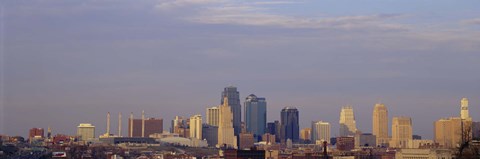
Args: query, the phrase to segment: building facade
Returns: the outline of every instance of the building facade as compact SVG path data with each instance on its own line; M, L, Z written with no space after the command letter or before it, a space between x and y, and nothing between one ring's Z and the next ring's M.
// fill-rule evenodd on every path
M340 118L339 122L340 126L339 135L343 137L344 136L354 136L357 130L355 118L354 114L353 107L349 106L344 106L346 107L342 107L340 114Z
M223 105L219 106L220 114L218 132L218 140L217 147L222 147L226 146L227 147L236 148L237 146L237 138L234 133L233 122L233 115L232 110L228 104L228 100L229 100L226 96L223 101L225 101Z
M96 138L95 137L95 126L89 123L82 123L77 126L77 136L80 136L80 139L84 141L87 140Z
M258 141L261 137L266 131L266 127L267 127L266 123L267 113L267 104L265 98L260 98L256 96L253 93L246 98L245 104L244 102L245 108L245 116L246 132L249 132L253 134L256 141Z
M388 146L389 141L388 124L388 111L385 105L380 103L376 104L375 104L372 117L372 132L374 136L375 134L376 140L376 144L380 146ZM372 145L370 146L374 146L376 145Z
M410 117L393 117L392 120L392 138L390 143L390 147L399 148L408 148L409 142L413 141L412 140L413 133L412 126L412 121Z
M233 124L234 130L236 137L241 131L241 107L239 93L237 90L237 88L233 86L228 86L230 87L225 87L224 90L221 95L221 105L223 105L226 100L224 100L225 98L223 97L227 97L228 99L228 105L231 109L233 116Z
M163 133L163 119L159 118L160 119L154 118L150 118L146 119L130 119L128 124L129 130L129 136L132 137L147 137L152 134L157 133Z
M203 129L202 120L202 116L200 115L195 115L191 117L190 116L189 128L190 138L195 138L201 140L202 140L202 127Z
M213 126L217 126L218 128L219 120L219 108L217 107L209 107L211 108L207 108L206 113L206 123Z
M290 139L295 143L298 143L299 139L299 113L296 107L286 107L282 109L281 114L281 142L283 143Z
M322 121L315 121L313 122L312 123L312 133L311 135L312 143L323 143L323 141L328 141L326 142L330 143L330 139L331 137L330 132L331 134L331 128L330 123Z
M29 130L29 139L31 140L36 137L44 138L44 129L42 128L33 128Z

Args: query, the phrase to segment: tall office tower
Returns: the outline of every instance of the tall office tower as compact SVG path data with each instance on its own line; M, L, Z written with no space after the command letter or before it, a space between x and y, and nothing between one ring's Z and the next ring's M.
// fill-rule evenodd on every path
M129 136L134 137L147 137L152 134L157 133L163 133L163 119L161 118L158 119L154 118L148 118L142 117L142 119L131 119L128 124L129 126L129 132L132 134L129 134Z
M195 138L201 140L202 140L202 116L200 115L195 115L191 117L190 118L190 122L189 124L190 128L189 133L190 131L190 138Z
M462 98L461 101L461 119L470 119L469 115L468 104L468 99L466 98Z
M328 122L320 121L316 121L312 122L312 132L311 137L312 143L316 143L321 144L325 141L327 141L327 143L330 143L331 131L331 127L329 123Z
M300 139L304 141L302 142L307 142L311 141L311 137L312 129L310 128L304 128L300 130Z
M77 136L80 136L83 141L96 138L95 137L95 126L89 123L82 123L77 126Z
M33 128L29 130L29 139L31 140L36 137L44 138L44 129L42 128Z
M233 124L233 115L232 110L228 104L229 99L226 96L223 101L225 101L223 105L219 106L219 119L218 134L218 142L217 147L222 147L224 146L236 148L237 146L237 138L234 131Z
M224 101L225 98L223 97L227 97L228 99L228 106L231 108L233 116L233 124L235 135L236 137L241 131L241 107L239 93L237 90L237 88L233 86L231 86L224 88L224 91L222 92L222 96L221 105L223 105L225 100Z
M260 98L252 94L247 97L244 106L245 104L245 115L246 131L251 133L254 135L255 141L258 141L265 132L267 115L266 114L267 110L266 106L267 104L265 98Z
M289 139L291 139L293 143L298 143L299 139L299 113L296 107L286 107L282 109L281 114L281 142L284 143Z
M388 126L388 111L385 105L384 104L378 103L379 104L375 104L372 117L372 132L376 137L376 144L381 146L385 146L389 143Z
M465 139L470 139L472 133L467 133L471 127L472 123L472 121L471 120L467 120L457 117L452 117L450 118L442 119L438 120L434 123L435 135L434 133L435 138L434 138L436 143L445 148L453 148L460 144L462 141L462 134L467 138ZM463 130L462 132L462 128L463 126Z
M203 124L202 133L202 139L206 139L209 147L215 147L217 145L218 141L218 128L217 126L213 126L208 124Z
M342 107L340 114L340 118L339 122L340 126L340 131L339 133L341 137L348 136L354 136L357 130L356 125L355 117L354 116L353 107L349 106L344 106L346 107Z
M275 140L276 142L280 142L281 132L280 134L281 127L280 123L277 119L276 121L267 123L267 131L268 133L273 135L275 136Z
M213 126L218 126L219 120L219 108L217 107L210 107L212 108L207 108L206 115L206 121L207 119L206 123Z
M412 122L411 118L407 117L393 117L392 120L392 138L390 143L390 147L399 148L408 148L409 143L411 142L413 133L412 132Z

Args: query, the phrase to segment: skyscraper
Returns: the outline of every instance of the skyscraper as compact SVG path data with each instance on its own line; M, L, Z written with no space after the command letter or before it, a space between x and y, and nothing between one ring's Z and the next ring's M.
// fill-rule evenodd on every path
M254 135L255 141L259 141L258 140L266 131L265 132L266 124L266 111L267 111L265 98L260 98L252 94L247 97L244 106L245 104L245 115L246 131L251 133Z
M191 117L190 118L190 138L195 138L201 140L202 140L202 116L200 115L195 115Z
M207 108L206 115L206 123L213 126L218 126L219 120L219 108L217 107L209 107L211 108Z
M237 138L234 133L233 122L233 117L232 110L228 104L228 100L229 100L226 96L223 101L225 101L223 105L219 106L219 116L218 137L218 142L217 147L220 147L224 146L236 148L237 146Z
M412 134L413 136L412 129L412 122L411 118L407 117L393 117L392 120L392 138L390 143L390 147L399 148L408 148L409 143L412 141Z
M81 140L87 140L95 138L95 126L89 123L82 123L77 126L77 136L80 136L81 138Z
M353 107L349 106L344 106L346 107L342 107L340 114L340 118L339 122L340 126L340 131L339 133L341 137L346 136L354 136L357 130L356 125L355 117L354 116Z
M388 142L389 142L388 129L388 111L385 105L380 103L376 104L375 105L372 117L372 132L376 137L376 144L379 145L383 146L387 146Z
M462 98L461 101L461 111L460 115L461 119L470 119L469 115L468 104L468 99L466 98Z
M328 122L320 121L315 121L313 122L312 123L312 132L311 136L312 143L323 143L323 141L328 141L326 142L330 143L330 136L331 138L330 132L331 127L329 123Z
M293 143L298 143L299 139L299 113L296 107L286 107L282 109L281 114L281 142L284 143L288 140L286 139L291 139Z
M228 86L230 87L225 87L223 93L222 91L221 100L221 105L223 105L225 100L224 101L225 98L223 97L227 97L228 99L228 105L231 109L233 114L233 124L235 135L238 136L238 135L241 131L241 107L239 93L237 90L237 88L233 86Z

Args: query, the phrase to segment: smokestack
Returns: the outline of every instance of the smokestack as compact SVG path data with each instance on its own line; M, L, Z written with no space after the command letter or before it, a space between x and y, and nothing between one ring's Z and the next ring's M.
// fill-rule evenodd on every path
M145 115L143 109L142 112L142 137L145 137Z
M110 112L108 112L107 115L107 128L106 132L107 136L110 136Z
M121 137L121 133L122 119L121 113L119 113L118 120L118 136Z
M130 117L130 122L129 120L130 124L128 125L130 126L129 130L130 128L129 136L132 137L133 137L133 112L131 112Z

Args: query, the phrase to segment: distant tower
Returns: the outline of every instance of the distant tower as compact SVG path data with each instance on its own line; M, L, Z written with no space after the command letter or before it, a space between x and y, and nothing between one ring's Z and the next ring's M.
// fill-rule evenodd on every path
M119 113L118 120L118 136L121 137L121 129L122 121L122 117L121 113Z
M233 125L235 134L237 137L239 133L240 135L241 129L241 107L239 93L237 90L237 88L233 86L228 86L230 87L225 87L223 93L222 91L221 100L221 105L223 105L225 100L224 96L228 98L228 105L231 109L233 114Z
M190 121L189 126L190 130L190 138L195 138L201 140L202 140L202 116L200 115L195 115L190 117Z
M466 98L462 98L461 101L461 119L467 119L471 118L469 116L468 103L468 99Z
M133 112L131 112L129 122L129 131L130 129L129 133L129 137L133 137L133 121L134 119Z
M217 107L210 107L212 108L207 108L206 117L206 123L213 126L218 126L219 122L219 108Z
M372 129L373 135L377 136L376 137L376 141L377 145L385 146L387 145L389 141L388 130L388 111L385 105L383 104L378 103L377 105L376 103L373 111L372 122Z
M407 148L409 144L413 138L412 135L413 135L412 131L412 122L411 118L407 117L393 117L392 120L392 139L390 145L390 147L399 148Z
M145 137L145 114L143 110L142 111L142 132L141 137Z
M246 128L247 132L252 133L254 136L256 142L266 131L265 130L267 126L266 124L267 112L267 104L265 98L261 98L256 96L252 94L247 97L244 105L245 107L245 119Z
M289 139L294 143L298 143L299 139L299 113L296 107L286 107L282 109L281 114L281 142L284 143Z
M354 136L357 130L356 125L355 117L354 116L353 107L349 106L344 106L346 107L342 107L340 115L340 121L339 119L340 129L340 137L353 136Z
M108 112L107 115L107 126L106 133L107 137L110 136L110 112Z
M48 126L47 135L47 139L51 139L51 135L52 133L51 128L52 127Z
M220 116L219 116L218 137L218 142L217 147L223 147L223 145L230 147L236 148L237 146L237 138L234 134L233 121L233 115L232 110L228 104L228 100L229 100L226 96L223 101L225 101L223 105L219 106Z
M78 126L77 127L77 136L80 136L82 141L88 140L90 139L94 139L95 137L95 126L89 123L82 123Z
M313 122L312 123L312 128L311 139L312 143L321 143L325 142L330 143L330 139L331 135L330 136L331 130L331 128L330 123L322 121L315 121Z

